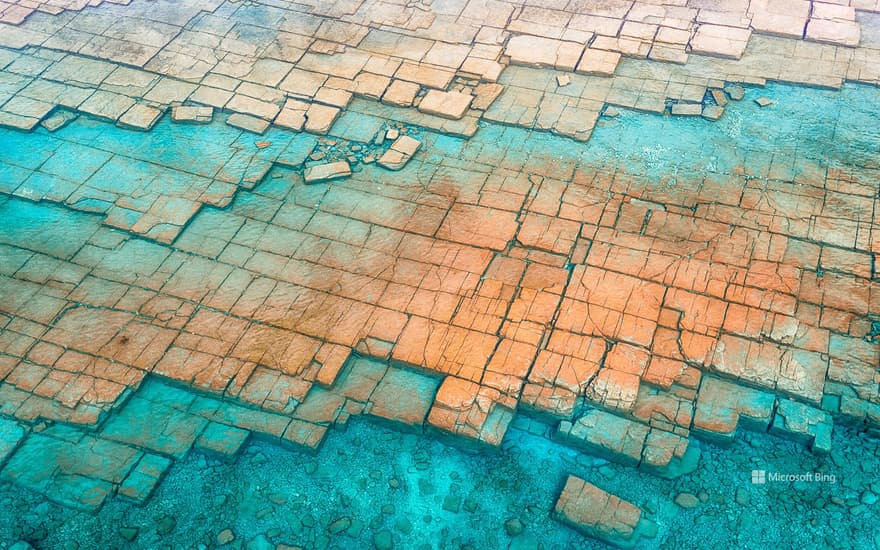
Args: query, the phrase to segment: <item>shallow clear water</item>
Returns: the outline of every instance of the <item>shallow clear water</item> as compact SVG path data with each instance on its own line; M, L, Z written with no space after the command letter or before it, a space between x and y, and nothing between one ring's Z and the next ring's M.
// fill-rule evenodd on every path
M648 544L659 547L880 547L880 509L876 503L880 457L877 441L850 429L836 428L832 456L816 457L801 446L762 434L742 435L730 450L703 443L699 470L676 481L664 480L564 448L542 435L548 428L519 418L499 452L466 451L431 438L356 419L345 432L333 431L316 457L261 441L250 443L234 463L221 463L194 451L173 465L151 499L142 508L112 497L96 516L67 509L8 483L0 484L0 517L16 519L0 523L0 541L25 540L44 548L212 547L220 530L231 528L238 543L300 545L307 548L360 548L383 542L388 532L396 547L555 548L602 546L551 520L549 514L567 475L575 474L643 507L658 526L658 536ZM765 176L772 168L796 175L808 164L880 169L880 90L848 85L838 92L773 85L749 93L775 99L775 106L762 109L750 101L731 105L720 122L628 112L604 120L587 144L521 129L486 124L470 141L422 131L427 157L502 165L524 155L545 156L565 175L576 162L620 164L644 178L648 198L654 185L668 191L705 173L733 173L749 165ZM26 181L37 191L48 191L36 168L74 182L106 169L105 190L117 191L162 184L162 192L190 193L204 179L226 171L237 186L186 221L175 245L187 248L191 236L200 231L222 231L229 214L250 213L259 218L271 199L283 201L294 193L285 168L276 167L251 191L248 174L263 174L272 162L299 166L316 142L314 138L273 129L264 139L272 144L253 152L253 137L218 123L198 128L172 125L167 119L146 135L82 118L53 135L41 130L30 136L0 129L0 183L8 193ZM70 208L0 197L0 240L69 258L97 228L110 202L97 198L68 201ZM818 472L835 475L835 482L751 485L752 469L789 473ZM682 510L671 499L686 490L706 499L694 510ZM152 167L139 179L138 165L160 160L169 167L155 183ZM345 126L356 138L368 134L350 112ZM524 532L511 536L504 522L520 519ZM161 244L134 239L147 257ZM112 171L111 155L119 156L122 168ZM298 199L307 200L309 190L296 190Z

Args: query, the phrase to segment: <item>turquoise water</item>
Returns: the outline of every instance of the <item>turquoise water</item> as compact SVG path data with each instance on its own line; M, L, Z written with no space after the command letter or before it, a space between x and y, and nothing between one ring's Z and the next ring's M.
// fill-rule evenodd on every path
M260 441L250 442L234 462L221 462L196 451L175 462L144 507L111 497L97 515L67 509L21 487L0 483L0 516L16 520L0 523L0 542L25 540L40 548L214 547L218 532L228 528L236 534L232 545L367 548L392 541L396 548L589 548L602 546L551 520L549 513L567 475L573 473L644 508L659 530L648 546L665 548L738 547L880 547L880 509L876 503L880 457L877 441L853 429L835 428L833 455L815 457L801 446L761 434L745 434L729 450L703 443L700 469L676 481L663 480L561 447L544 436L548 427L519 418L499 452L468 452L421 434L407 433L355 419L346 431L332 431L317 456ZM217 123L197 128L171 124L167 117L149 134L128 131L82 117L53 135L40 130L30 136L0 129L0 190L26 198L0 197L0 241L71 259L117 204L113 195L151 190L193 200L210 195L207 205L182 222L173 246L214 257L197 234L222 235L233 216L264 217L292 199L308 201L310 190L295 189L285 174L304 163L318 140L274 129L260 139ZM659 189L667 195L707 174L726 174L745 169L755 176L808 178L817 168L846 167L878 182L880 161L880 90L848 85L838 92L775 85L749 91L748 99L764 95L777 102L764 110L749 100L731 105L720 122L626 112L604 119L587 144L517 128L486 124L471 141L421 130L425 157L438 162L514 167L526 157L544 158L561 179L571 178L576 164L616 164L642 177L647 198ZM835 483L752 486L749 475L754 468L786 472L816 471L835 475ZM377 123L346 114L338 137L365 140ZM706 500L692 510L683 510L672 502L679 492L691 492ZM131 237L144 258L167 246ZM65 194L72 185L86 184L94 193L77 198ZM368 174L379 173L375 167L357 166ZM217 180L232 187L211 190ZM255 150L254 140L270 142Z
M520 418L499 452L473 454L420 434L403 433L372 422L354 421L345 432L333 431L317 455L297 452L260 441L249 443L234 463L224 463L195 451L172 466L147 504L141 507L117 498L109 500L97 515L71 511L19 487L0 483L0 513L17 521L0 524L0 541L25 539L42 548L214 548L218 532L230 528L236 535L235 544L250 543L249 548L273 548L276 543L307 548L370 548L389 534L395 548L605 548L550 519L549 514L568 473L577 475L644 507L648 516L658 523L658 537L643 546L654 548L873 548L880 543L877 508L860 503L865 493L880 494L876 473L880 467L879 441L846 429L836 430L832 457L818 458L799 445L762 434L745 434L728 449L704 444L700 469L677 481L665 480L570 450L526 429L540 433L541 426ZM752 486L749 478L754 467L783 473L820 472L837 476L834 483L785 483ZM682 490L706 498L694 510L681 510L672 500ZM519 519L524 530L511 537L504 524ZM334 534L330 526L339 521L347 528Z

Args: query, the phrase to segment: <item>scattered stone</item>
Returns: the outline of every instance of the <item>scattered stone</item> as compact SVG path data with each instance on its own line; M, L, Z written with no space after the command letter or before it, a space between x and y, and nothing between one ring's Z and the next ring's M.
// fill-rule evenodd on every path
M729 85L724 88L724 92L730 97L730 99L738 101L743 99L745 96L745 90L742 86L734 84L735 85Z
M272 142L270 141L257 141L256 143L255 141L255 146L259 149L263 149L268 147L271 146Z
M231 529L227 528L219 532L216 538L218 544L223 545L227 544L235 540L235 534Z
M564 87L570 84L571 83L571 79L570 75L566 74L560 74L556 76L557 84L560 87Z
M506 532L508 536L514 537L522 533L524 529L524 526L521 520L517 518L513 518L506 521L504 525Z
M680 493L675 497L674 502L679 506L686 509L692 509L698 506L700 502L699 498L691 493Z
M159 519L157 523L157 533L161 535L165 535L171 533L175 528L177 524L176 519L172 516L168 516L166 515Z
M134 541L137 537L139 533L139 529L136 527L122 527L119 529L119 533L126 541L130 542Z
M400 131L396 128L389 128L385 133L385 139L392 140L390 141L396 140L400 135Z
M351 169L349 164L344 161L336 161L336 162L321 164L312 166L306 169L304 173L304 177L305 183L314 183L342 178L351 175Z
M328 527L328 531L332 534L337 534L341 533L345 531L351 527L352 523L351 518L347 517L341 517L331 523Z
M461 506L461 497L458 495L448 494L445 498L442 506L444 510L455 513L459 513Z
M702 108L701 116L706 119L714 121L720 119L724 112L724 108L720 106L716 105L707 105Z
M735 495L735 500L739 505L744 506L748 506L750 503L750 494L746 489L742 487L737 487Z
M275 550L275 546L269 541L265 535L261 534L255 537L248 542L246 546L246 550Z
M249 115L234 113L227 118L226 123L231 126L250 132L262 135L269 127L270 123L266 120Z
M392 533L387 530L383 530L374 534L372 540L373 540L373 544L376 550L391 550L393 547L393 540Z
M421 146L421 142L409 136L399 136L391 146L378 160L378 164L390 170L401 170Z
M213 107L207 106L189 106L181 105L172 107L172 121L180 123L184 123L207 124L211 122L213 118Z
M766 97L760 97L756 99L755 100L755 104L756 103L761 107L763 108L774 104L775 102L772 100Z

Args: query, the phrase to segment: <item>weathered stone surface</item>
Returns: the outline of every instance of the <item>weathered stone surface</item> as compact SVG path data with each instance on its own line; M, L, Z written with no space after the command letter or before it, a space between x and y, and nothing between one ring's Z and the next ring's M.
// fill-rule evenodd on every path
M347 177L351 175L351 170L349 164L344 161L336 161L336 162L314 165L307 168L304 173L304 179L306 183L314 183Z
M554 509L554 516L561 521L568 524L587 535L613 545L626 548L638 546L643 534L651 531L647 526L647 520L642 520L642 509L574 476L569 476Z

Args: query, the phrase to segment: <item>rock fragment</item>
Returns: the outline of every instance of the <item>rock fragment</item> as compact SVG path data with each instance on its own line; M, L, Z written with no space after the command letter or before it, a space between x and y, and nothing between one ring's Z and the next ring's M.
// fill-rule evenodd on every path
M378 164L390 170L401 170L421 146L421 142L409 136L405 135L397 138L391 146L378 160Z
M716 120L720 119L724 112L724 108L720 106L716 105L707 105L703 107L701 114L702 117L711 120Z
M351 175L351 170L349 164L343 160L330 163L326 163L312 166L306 169L304 176L305 183L314 183L342 178Z
M774 104L775 102L772 100L766 97L760 97L756 99L755 100L755 104L756 103L761 107L763 108Z
M735 85L729 85L724 88L724 92L733 100L737 101L742 100L745 96L745 90L742 86L733 84Z

